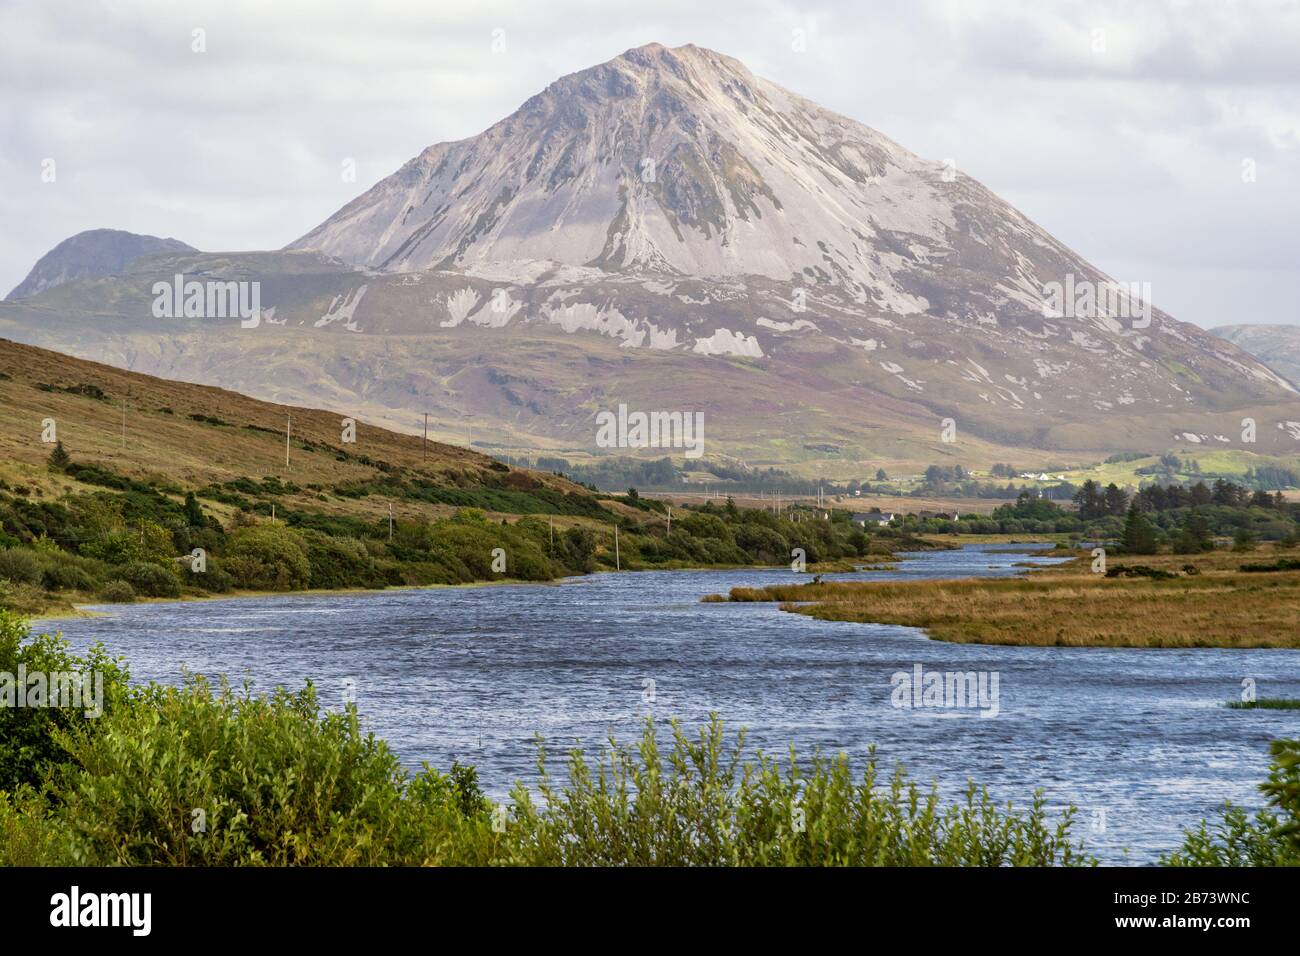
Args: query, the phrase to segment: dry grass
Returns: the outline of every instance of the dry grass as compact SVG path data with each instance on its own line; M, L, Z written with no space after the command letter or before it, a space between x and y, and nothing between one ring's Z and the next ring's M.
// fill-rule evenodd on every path
M934 639L963 643L1040 646L1300 648L1300 572L1242 574L1235 569L1253 556L1217 552L1198 556L1161 555L1127 559L1110 558L1110 566L1140 564L1181 573L1177 579L1161 581L1142 578L1109 578L1090 572L1088 558L1020 578L893 582L849 582L732 590L732 601L780 601L782 609L826 620L870 622L921 627ZM1198 568L1195 575L1181 572L1185 564Z
M142 481L163 478L167 484L193 488L246 476L255 479L276 475L305 489L282 499L285 507L375 519L385 516L389 500L378 496L362 499L341 498L327 491L340 484L374 480L384 475L377 463L405 468L450 487L480 487L500 477L489 458L476 452L429 440L426 458L420 436L397 433L357 420L355 443L343 444L341 413L278 405L217 388L164 380L0 339L0 479L30 488L36 497L56 498L65 492L91 489L45 467L52 446L42 442L42 421L54 418L58 436L76 462L98 464ZM439 517L456 511L451 506L403 500L400 516ZM529 471L532 481L563 491L587 494L579 486L553 475ZM104 400L61 390L92 385L107 395ZM293 421L289 465L285 466L285 427L289 415ZM191 420L190 415L210 416L229 424L217 425ZM126 441L122 440L123 402L127 404ZM219 516L228 517L226 506L209 505ZM349 460L338 461L339 451L347 451Z

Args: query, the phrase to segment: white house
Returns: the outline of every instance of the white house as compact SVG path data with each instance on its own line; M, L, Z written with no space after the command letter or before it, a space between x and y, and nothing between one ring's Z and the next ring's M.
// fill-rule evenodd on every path
M856 513L852 515L852 522L861 526L875 526L880 527L889 525L895 517L894 512L871 512L867 513Z

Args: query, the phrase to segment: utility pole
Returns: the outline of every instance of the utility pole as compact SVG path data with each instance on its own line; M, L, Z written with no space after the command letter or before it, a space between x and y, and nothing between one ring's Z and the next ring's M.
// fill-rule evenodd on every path
M388 539L391 543L393 539L393 506L391 502L388 505Z
M289 467L290 443L292 417L290 413L287 417L285 447L285 465L286 471Z
M121 439L122 448L125 450L126 446L126 430L127 408L127 401L124 397L122 407L122 416Z
M422 443L422 458L427 460L427 445L428 423L428 414L427 411L424 415L424 427Z
M271 522L274 523L276 518L276 507L275 503L272 503L271 508Z
M672 510L670 504L667 508L667 536L671 536L671 530Z
M554 549L554 539L553 520L553 516L548 516L548 526L550 542L550 551L553 555Z
M614 534L616 557L616 570L621 570L621 563L619 549L618 527L615 523L614 530Z

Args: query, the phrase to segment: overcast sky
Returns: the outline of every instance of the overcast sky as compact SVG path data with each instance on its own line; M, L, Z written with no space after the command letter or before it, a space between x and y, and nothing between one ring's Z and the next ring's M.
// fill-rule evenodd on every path
M1047 0L781 3L768 0L610 3L386 2L68 2L0 0L0 294L6 294L51 246L82 229L110 227L181 239L206 251L281 248L431 143L470 137L505 116L554 79L648 42L703 45L737 57L760 75L874 127L924 157L954 161L1115 279L1151 282L1154 305L1201 325L1300 320L1300 4L1293 2L1054 2ZM355 160L356 182L342 181L346 159ZM47 159L54 159L55 182L41 181ZM203 29L206 52L195 52L194 30Z

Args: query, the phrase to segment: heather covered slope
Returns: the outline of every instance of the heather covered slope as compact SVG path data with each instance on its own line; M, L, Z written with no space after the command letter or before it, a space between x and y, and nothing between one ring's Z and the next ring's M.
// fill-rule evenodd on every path
M386 503L321 493L321 489L363 484L406 470L440 486L474 490L525 486L588 498L588 491L557 476L517 471L473 451L375 427L357 415L353 441L345 441L343 416L322 410L271 404L227 390L164 380L0 339L0 478L54 494L70 489L77 483L46 466L53 444L44 440L47 420L53 420L55 433L75 461L144 482L158 480L175 487L202 487L265 477L297 487L282 499L281 510L306 505L324 511L368 516L386 513ZM290 437L286 466L286 428Z

